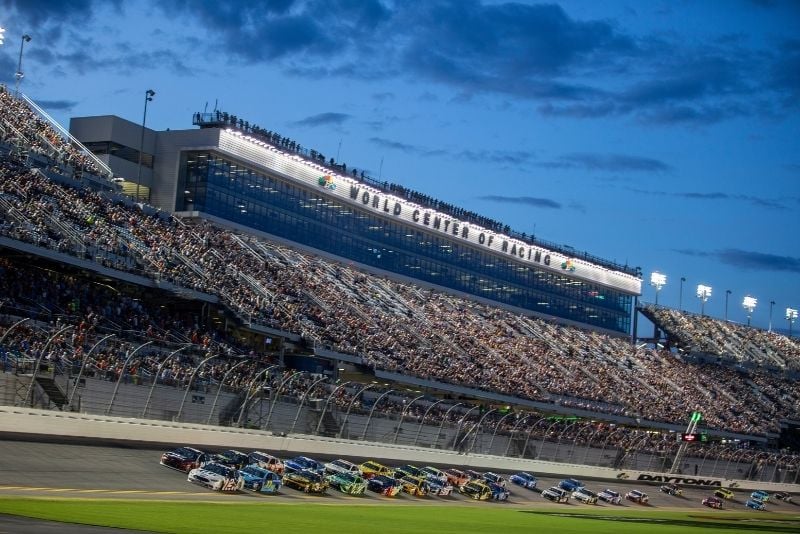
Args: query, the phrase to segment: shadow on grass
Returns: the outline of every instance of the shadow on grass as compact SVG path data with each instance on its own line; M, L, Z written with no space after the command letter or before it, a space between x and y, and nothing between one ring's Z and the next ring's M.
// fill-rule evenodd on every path
M733 518L729 519L705 517L701 519L684 518L684 519L613 516L578 514L525 510L521 513L526 513L576 519L593 520L646 525L666 525L687 528L748 531L794 534L800 532L800 521L793 518Z

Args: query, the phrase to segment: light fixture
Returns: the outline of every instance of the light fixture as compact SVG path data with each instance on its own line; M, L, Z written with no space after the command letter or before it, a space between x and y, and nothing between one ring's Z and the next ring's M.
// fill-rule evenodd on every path
M705 315L704 314L704 306L707 301L710 297L712 293L712 288L702 284L698 284L696 291L696 296L700 299L701 303L701 316Z
M666 286L666 275L665 275L656 271L651 274L650 281L650 285L654 287L656 291L655 304L658 305L658 296L660 291L665 284Z
M751 320L751 316L753 311L757 305L757 299L749 295L748 295L743 298L742 305L748 312L748 317L747 315L748 320L747 324L750 325Z

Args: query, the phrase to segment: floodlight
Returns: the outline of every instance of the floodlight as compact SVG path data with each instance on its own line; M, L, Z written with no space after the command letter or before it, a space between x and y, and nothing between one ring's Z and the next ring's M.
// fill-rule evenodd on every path
M703 302L707 301L710 297L712 293L712 287L700 284L697 287L696 293L697 297L704 301Z
M650 282L651 286L655 287L658 292L666 283L666 275L665 275L656 271L651 274Z
M749 296L745 296L742 302L743 307L751 314L757 305L757 299L753 297L748 295Z
M2 45L4 41L4 38L5 28L0 27L0 45Z
M790 321L796 320L798 316L798 309L786 308L786 319Z

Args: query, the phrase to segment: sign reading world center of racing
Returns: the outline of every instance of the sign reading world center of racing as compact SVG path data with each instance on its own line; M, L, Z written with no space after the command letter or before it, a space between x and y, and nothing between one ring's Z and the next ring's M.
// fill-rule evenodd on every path
M551 271L567 274L572 278L595 282L636 295L641 294L641 280L634 276L539 247L433 210L384 192L356 180L333 173L328 169L315 165L296 156L283 153L273 147L267 147L256 144L233 132L220 130L219 149L249 161L292 182L298 182L319 191L321 195L331 196L350 206L403 222L420 230L447 235L451 239L468 243L513 258L521 263L535 265Z

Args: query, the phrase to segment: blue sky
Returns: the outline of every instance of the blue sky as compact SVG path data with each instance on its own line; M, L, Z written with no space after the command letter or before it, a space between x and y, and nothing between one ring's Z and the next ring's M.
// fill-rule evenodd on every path
M709 315L724 316L725 290L730 288L729 319L746 322L741 300L747 293L759 299L752 324L767 327L770 301L774 300L773 324L785 329L784 308L800 306L800 4L795 0L501 2L497 1L253 0L245 2L0 0L0 25L7 29L5 44L0 50L0 80L12 85L22 33L33 36L25 48L23 90L66 126L70 117L113 113L139 123L146 88L158 93L148 109L148 126L158 129L190 129L192 112L218 108L287 136L360 169L505 222L513 228L643 269L647 280L654 269L669 276L658 302L678 307L680 278L684 276L683 308L699 312L696 284L712 285L714 294L704 309ZM654 293L645 280L643 300L653 301Z

